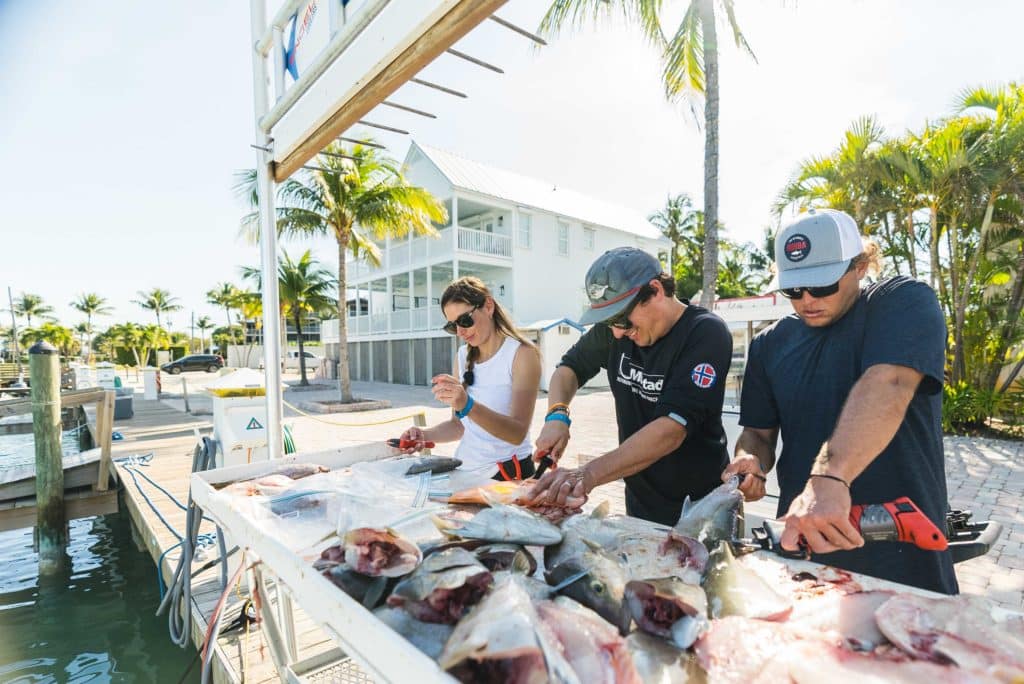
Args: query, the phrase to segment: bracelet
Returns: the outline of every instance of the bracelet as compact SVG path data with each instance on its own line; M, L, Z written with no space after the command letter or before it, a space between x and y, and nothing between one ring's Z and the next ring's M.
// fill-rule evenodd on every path
M474 405L474 400L471 395L467 395L468 398L466 403L462 410L456 410L455 414L459 419L463 419L468 416L470 412Z
M551 414L558 411L564 411L567 415L569 412L569 405L565 403L556 403L548 408L547 415Z
M545 421L546 422L556 421L565 423L567 426L571 426L572 422L568 415L561 413L555 412L557 413L550 413L546 416Z
M821 474L813 473L808 477L815 478L822 478L836 481L844 484L849 491L850 485L847 481L840 477L832 475L826 474Z

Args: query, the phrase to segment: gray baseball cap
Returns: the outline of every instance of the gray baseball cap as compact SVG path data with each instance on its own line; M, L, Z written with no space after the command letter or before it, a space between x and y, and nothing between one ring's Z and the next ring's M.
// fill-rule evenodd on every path
M614 317L629 307L642 286L659 276L662 272L661 264L653 255L634 247L619 247L606 252L593 263L588 270L585 280L585 289L591 305L583 313L578 322L584 325L605 321Z
M775 260L777 272L777 289L797 287L821 287L836 283L845 273L852 259L862 253L864 249L862 240L854 218L844 212L830 209L812 209L779 232L775 241Z

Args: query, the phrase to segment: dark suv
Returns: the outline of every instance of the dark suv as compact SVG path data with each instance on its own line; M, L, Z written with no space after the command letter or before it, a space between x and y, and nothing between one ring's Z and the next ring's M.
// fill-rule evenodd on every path
M216 372L224 366L223 360L219 355L205 354L196 354L186 356L161 366L161 370L171 374L179 374L183 371L198 371L202 370L211 373Z

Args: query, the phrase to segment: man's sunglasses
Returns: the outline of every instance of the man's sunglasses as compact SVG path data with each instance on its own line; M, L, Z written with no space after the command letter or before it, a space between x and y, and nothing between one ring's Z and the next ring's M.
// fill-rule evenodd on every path
M613 318L606 321L605 324L611 328L627 331L632 329L635 326L629 317L637 305L639 297L637 297L625 310Z
M805 292L809 294L813 298L819 299L833 295L839 290L841 277L839 281L829 285L817 287L798 287L779 289L781 295L792 300L800 300ZM854 269L854 262L852 261L842 276Z
M449 334L455 335L457 331L457 327L466 329L474 326L475 322L472 314L478 309L480 305L478 305L460 315L453 321L449 321L443 326L443 330Z

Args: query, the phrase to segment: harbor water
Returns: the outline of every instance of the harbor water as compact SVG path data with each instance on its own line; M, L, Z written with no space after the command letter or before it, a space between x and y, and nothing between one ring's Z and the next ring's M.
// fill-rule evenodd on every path
M70 521L67 553L64 565L56 574L39 576L32 528L0 532L0 683L166 682L199 682L199 668L194 647L183 651L169 641L166 616L154 616L160 597L155 564L147 552L139 550L132 538L131 521L121 505L122 513ZM0 435L0 469L6 460L24 460L25 435Z

